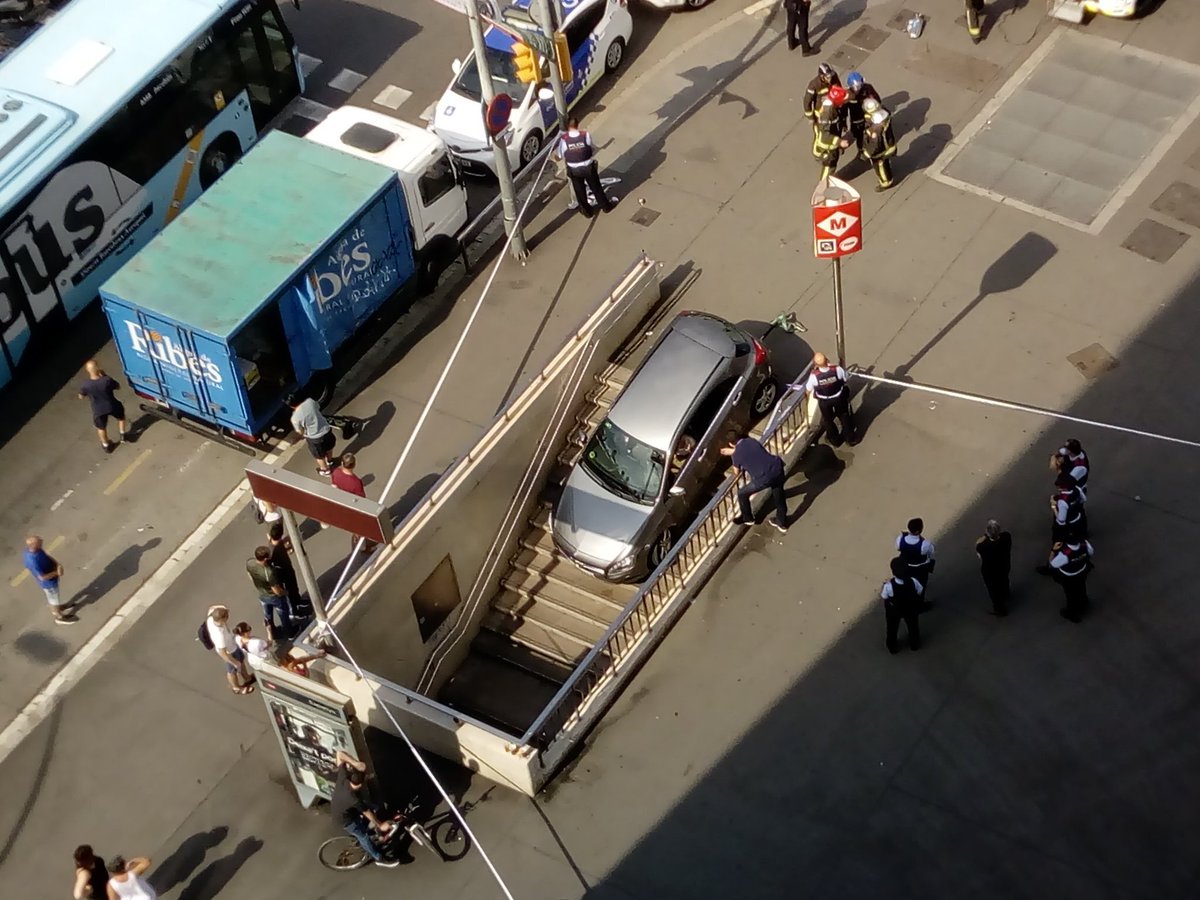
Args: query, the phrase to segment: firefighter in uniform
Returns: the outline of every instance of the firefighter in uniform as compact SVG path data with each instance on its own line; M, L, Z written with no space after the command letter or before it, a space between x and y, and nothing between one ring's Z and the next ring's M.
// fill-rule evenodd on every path
M876 103L881 104L882 100L873 85L867 83L859 72L853 71L847 76L846 85L847 94L846 107L849 127L859 153L863 152L863 134L865 126L865 115L863 107L864 100L873 99Z
M1093 567L1091 560L1094 554L1094 547L1085 539L1079 538L1055 544L1050 553L1049 567L1064 590L1065 604L1059 613L1070 622L1079 623L1090 604L1086 586L1087 577Z
M891 561L892 576L882 587L881 594L884 604L886 623L886 645L890 653L894 654L898 652L898 634L899 624L903 620L907 627L909 647L913 652L920 648L919 616L923 591L923 585L908 572L908 568L900 557Z
M965 0L966 23L968 32L974 44L978 44L981 39L981 17L984 10L984 4L983 0Z
M897 151L894 135L892 131L890 114L875 99L867 98L862 105L866 118L862 142L862 154L872 165L879 183L875 188L876 192L883 192L891 188L894 184L891 162Z
M822 102L832 86L840 86L840 78L829 63L821 63L818 67L817 74L808 84L803 99L803 105L804 115L813 123L815 131L818 116Z
M833 84L821 102L814 131L813 156L822 164L821 179L827 178L836 171L841 151L849 146L849 140L844 137L845 127L844 103L846 94L844 88Z
M577 118L573 116L568 119L566 132L560 138L558 151L565 163L577 200L580 212L589 219L596 213L588 198L588 187L603 211L607 213L615 207L615 201L606 195L598 171L598 165L594 155L594 148L589 134L579 128Z
M814 354L812 369L803 387L816 398L830 443L837 448L846 440L853 446L859 442L850 405L850 394L846 372L841 366L831 365L823 353ZM837 427L840 420L841 430Z
M787 45L789 50L794 50L797 45L801 47L803 56L811 56L816 52L810 45L808 20L811 0L783 0L786 15L787 37Z

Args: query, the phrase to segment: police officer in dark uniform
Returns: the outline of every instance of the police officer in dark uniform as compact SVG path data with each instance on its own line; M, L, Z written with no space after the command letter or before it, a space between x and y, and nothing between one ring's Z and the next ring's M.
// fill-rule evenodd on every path
M864 113L867 117L862 137L862 154L872 165L878 180L875 192L884 192L895 184L890 162L897 152L895 138L892 130L890 113L880 105L878 101L868 97L863 103Z
M922 584L909 573L908 568L901 558L896 558L891 561L892 578L885 582L881 591L881 598L884 602L886 625L886 645L890 653L894 654L898 652L898 628L902 620L906 625L910 650L916 651L921 647L919 620L923 590Z
M1052 458L1053 467L1056 471L1070 475L1075 482L1086 503L1088 482L1090 473L1090 461L1079 440L1072 438L1067 440Z
M863 134L865 126L865 116L863 108L863 102L868 99L872 99L877 103L882 104L881 97L873 86L865 81L862 75L856 71L851 71L847 77L846 85L847 95L845 106L849 127L859 153L863 151Z
M1055 483L1055 489L1051 497L1051 507L1054 518L1052 529L1052 544L1076 539L1086 539L1088 532L1086 513L1084 507L1084 498L1075 481L1069 474L1060 473Z
M841 366L830 365L824 354L819 352L814 355L812 369L803 387L816 398L830 442L835 448L841 445L845 439L853 446L859 442L850 405L850 394L846 372ZM838 424L839 420L842 427L839 432Z
M589 134L579 128L577 118L573 116L568 119L566 132L560 138L558 150L565 163L577 199L580 212L589 219L596 213L588 198L588 187L604 212L610 212L615 206L615 199L609 198L606 194L598 172L598 165L594 155L594 148Z
M983 0L965 0L967 30L974 44L978 44L981 39L981 17L984 10L984 4Z
M813 55L816 51L810 46L808 20L811 0L783 0L787 21L787 44L789 50L794 50L797 45L801 47L803 57Z
M895 547L899 555L898 559L905 564L907 572L921 583L923 588L927 588L929 580L936 564L934 557L935 549L934 544L923 536L923 519L916 517L908 521L906 530L897 537ZM924 606L929 606L927 599Z
M828 92L830 87L835 85L840 86L840 78L830 64L826 62L818 66L817 74L808 84L803 99L803 109L805 117L812 121L815 129L818 116L822 102Z
M1087 577L1093 567L1091 560L1094 555L1094 548L1086 539L1078 538L1055 544L1051 551L1048 567L1053 571L1055 578L1063 588L1065 599L1065 605L1059 613L1070 622L1080 623L1090 604L1086 586Z

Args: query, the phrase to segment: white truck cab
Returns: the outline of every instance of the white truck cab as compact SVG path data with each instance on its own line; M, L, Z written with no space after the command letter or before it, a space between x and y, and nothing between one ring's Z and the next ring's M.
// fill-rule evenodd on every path
M468 221L467 194L447 146L436 134L406 122L372 110L346 105L334 110L305 135L306 139L388 167L395 171L402 187L411 223L414 252L423 276L436 276L458 250L458 236Z

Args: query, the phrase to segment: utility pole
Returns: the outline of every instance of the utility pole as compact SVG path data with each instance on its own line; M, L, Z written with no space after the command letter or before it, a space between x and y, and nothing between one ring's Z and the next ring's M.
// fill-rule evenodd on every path
M568 111L564 85L561 77L559 63L559 44L554 38L560 24L557 15L557 4L549 0L536 0L537 4L539 23L542 33L554 48L554 57L550 61L550 81L554 96L559 123L560 134L566 132ZM567 67L571 65L568 51Z
M327 621L327 612L317 579L303 544L303 539L298 527L294 514L291 510L279 508L287 536L290 540L298 569L307 591L316 619L324 625Z
M498 135L492 139L495 164L502 204L505 232L511 238L510 251L515 259L523 261L529 256L521 225L517 219L516 193L507 148L507 140L502 136ZM465 0L475 60L479 76L483 104L490 104L494 98L495 93L486 55L483 33L476 0Z

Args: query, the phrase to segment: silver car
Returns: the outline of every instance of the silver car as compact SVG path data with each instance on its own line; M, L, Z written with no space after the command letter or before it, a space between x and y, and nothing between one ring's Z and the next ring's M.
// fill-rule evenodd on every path
M764 347L747 332L711 314L685 311L676 318L636 370L588 442L578 463L573 468L552 513L552 535L558 549L584 570L610 581L636 581L657 566L706 500L713 476L728 463L718 450L731 429L743 434L773 407L778 391Z

